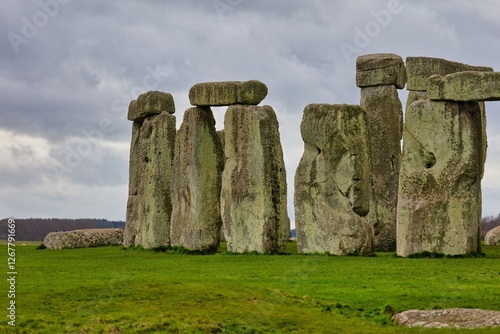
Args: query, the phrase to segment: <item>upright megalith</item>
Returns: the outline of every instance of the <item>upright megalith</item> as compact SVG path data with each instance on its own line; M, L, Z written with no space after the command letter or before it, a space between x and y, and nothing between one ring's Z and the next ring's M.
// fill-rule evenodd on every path
M192 86L189 92L190 103L195 106L225 106L238 104L249 105L257 105L266 97L268 90L265 84L256 80L252 80L243 82L237 81L213 82L199 83Z
M371 178L372 194L368 218L374 229L376 251L396 251L396 229L398 189L403 119L402 106L397 93L397 88L404 88L406 81L406 71L402 58L394 54L372 54L358 57L356 64L356 81L361 90L361 105L365 110L370 137L372 173Z
M228 250L234 252L244 252L275 253L284 251L290 232L290 224L287 212L287 200L286 175L278 127L278 123L274 110L269 106L232 105L226 111L224 124L226 161L222 179L221 207Z
M129 198L127 208L127 218L124 241L125 246L135 245L150 248L168 246L170 241L169 233L171 208L170 191L170 182L172 175L172 166L175 138L175 116L163 111L160 115L145 118L144 122L134 122L130 159L129 184Z
M480 105L476 102L460 102L421 100L411 104L406 112L405 125L403 135L404 142L400 176L398 208L398 227L397 254L403 256L424 252L433 252L451 255L458 255L480 252L479 233L480 220L482 159L480 150L482 138Z
M159 92L150 92L140 95L138 99L131 102L129 108L129 119L133 120L129 167L129 194L127 206L126 221L123 244L127 247L132 245L150 248L168 246L170 242L170 217L171 213L170 184L172 173L172 165L176 132L175 128L176 120L173 114L174 106L170 94Z
M301 132L305 145L304 153L296 171L294 202L298 252L303 253L326 253L338 255L354 254L373 255L373 232L367 216L370 208L371 192L370 175L371 171L369 134L365 111L361 106L347 105L310 104L305 108L301 126Z
M181 246L187 249L205 252L215 252L219 249L220 233L222 223L220 209L221 176L223 167L224 154L219 137L216 132L214 118L210 108L194 107L186 110L181 126L177 134L173 167L174 177L171 184L172 208L171 224L170 228L171 242L172 246Z

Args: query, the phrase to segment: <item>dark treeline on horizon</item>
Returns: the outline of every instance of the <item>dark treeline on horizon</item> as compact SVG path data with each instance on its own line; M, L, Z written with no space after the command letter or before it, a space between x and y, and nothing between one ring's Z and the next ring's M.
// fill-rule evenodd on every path
M13 218L16 223L16 228L15 239L21 241L42 241L48 233L56 231L67 231L79 229L102 228L124 228L126 222L122 221L111 221L104 219L83 218L81 219L49 218L29 218L21 219ZM0 240L4 240L7 239L7 226L9 217L4 219L0 220Z

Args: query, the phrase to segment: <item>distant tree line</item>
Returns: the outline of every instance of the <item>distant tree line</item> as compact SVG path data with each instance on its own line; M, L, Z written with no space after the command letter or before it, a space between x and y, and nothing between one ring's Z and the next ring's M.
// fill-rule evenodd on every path
M481 240L484 240L486 233L490 230L498 226L500 226L500 213L497 217L491 216L486 217L482 218L480 236L481 234Z
M102 228L124 228L125 224L125 221L109 221L105 219L69 219L47 218L39 218L17 219L14 218L16 225L16 240L23 241L42 241L48 233L55 231L66 231L79 229ZM4 240L7 239L8 230L7 226L8 218L0 220L0 240Z

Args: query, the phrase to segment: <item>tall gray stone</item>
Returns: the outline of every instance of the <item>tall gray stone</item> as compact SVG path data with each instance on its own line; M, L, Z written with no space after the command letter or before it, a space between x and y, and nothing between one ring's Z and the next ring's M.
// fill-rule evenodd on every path
M375 250L380 251L396 251L396 227L398 190L403 120L402 106L395 85L385 85L383 86L365 87L361 89L361 105L365 110L370 136L372 175L371 179L372 185L372 194L368 218L374 229L375 241Z
M261 106L233 105L228 108L224 120L226 162L223 174L221 205L228 250L234 252L244 252L275 253L284 251L290 232L290 224L287 212L287 199L286 174L278 127L278 123L274 110L269 106Z
M295 174L295 189L294 202L298 252L303 253L328 253L337 255L356 254L369 255L373 254L373 233L372 228L366 216L368 214L371 196L370 167L370 141L365 111L362 107L354 105L344 105L310 104L305 108L301 126L301 132L305 145L304 153Z
M171 245L176 246L181 246L187 249L208 252L216 252L219 248L220 232L222 223L220 209L221 176L223 167L224 153L215 128L215 122L212 112L209 108L194 107L186 110L182 124L177 135L173 168L175 176L172 180L171 194L173 205L171 223Z
M398 229L397 252L399 256L408 256L415 253L434 252L450 255L461 255L469 253L480 252L479 234L481 195L482 154L480 148L482 140L480 105L476 102L438 102L427 100L413 102L407 111L403 139L404 143L400 174L398 209Z
M147 117L143 122L133 122L130 156L129 185L129 196L127 206L127 219L124 237L124 246L141 246L145 248L152 248L170 245L170 218L172 209L170 195L170 183L172 175L172 167L175 139L175 128L176 120L174 116L164 110L160 115Z

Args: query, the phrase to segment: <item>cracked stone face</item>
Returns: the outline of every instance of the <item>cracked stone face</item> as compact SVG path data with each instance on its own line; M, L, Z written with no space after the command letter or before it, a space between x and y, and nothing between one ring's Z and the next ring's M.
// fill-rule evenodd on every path
M405 256L426 251L452 255L480 252L479 229L481 214L481 180L483 167L481 110L477 102L460 102L420 100L415 102L408 108L403 136L404 145L401 165L398 207L398 230L397 251L399 256Z
M360 106L344 105L311 104L305 108L301 126L301 132L305 145L304 153L295 174L295 198L294 198L298 248L300 253L328 253L337 255L354 254L371 254L373 250L373 232L366 216L369 211L370 195L371 197L369 139L365 112Z

